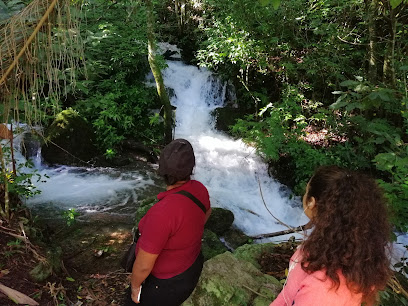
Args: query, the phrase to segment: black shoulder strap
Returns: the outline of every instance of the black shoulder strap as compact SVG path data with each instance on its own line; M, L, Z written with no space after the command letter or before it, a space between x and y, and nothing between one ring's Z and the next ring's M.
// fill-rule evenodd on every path
M175 193L176 194L180 194L185 196L192 200L204 213L206 213L206 209L204 205L201 201L198 200L195 196L188 192L184 190L181 190Z

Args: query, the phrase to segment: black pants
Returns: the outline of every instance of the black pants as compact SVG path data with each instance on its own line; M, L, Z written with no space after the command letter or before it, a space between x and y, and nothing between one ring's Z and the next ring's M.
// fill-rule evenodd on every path
M134 303L131 298L131 290L130 286L126 292L124 306L170 306L179 306L190 296L198 282L203 266L204 259L202 254L200 253L195 262L187 270L180 274L168 279L159 279L150 274L146 279L142 285L142 288L140 300L140 304Z

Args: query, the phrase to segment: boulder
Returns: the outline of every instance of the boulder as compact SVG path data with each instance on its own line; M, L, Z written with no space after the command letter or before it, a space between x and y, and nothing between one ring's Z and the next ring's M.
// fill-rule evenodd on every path
M235 228L232 228L223 234L223 236L226 245L230 250L234 250L240 246L250 243L252 243L252 239L239 230Z
M232 212L226 209L220 208L212 208L211 216L210 217L206 224L206 228L210 230L218 235L222 235L231 228L231 226L234 220L234 216Z
M94 141L94 133L90 124L89 124L75 111L70 108L59 113L52 124L45 130L45 143L42 147L42 155L45 161L52 164L83 165L97 155L96 149L93 143Z
M207 260L218 255L223 253L227 250L226 246L222 243L217 235L213 232L205 228L202 241L202 252L205 260Z
M259 260L262 254L262 253L267 252L271 253L276 245L277 244L271 243L267 243L263 244L246 244L242 246L241 246L234 251L234 256L241 260L252 263L256 268L260 269L261 267L259 263Z
M192 294L183 304L183 306L232 305L267 305L275 299L282 287L279 281L273 277L263 273L250 263L239 259L229 252L225 252L205 262L201 276L197 286Z
M223 131L230 134L230 130L231 126L235 125L237 120L243 118L250 113L249 111L242 108L238 108L233 106L225 106L227 107L218 108L213 111L213 115L215 119L215 126L217 130Z

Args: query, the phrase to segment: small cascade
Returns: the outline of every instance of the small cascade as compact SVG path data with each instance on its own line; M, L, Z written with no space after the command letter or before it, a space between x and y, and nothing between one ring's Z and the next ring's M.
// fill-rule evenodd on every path
M177 107L175 138L185 138L191 142L194 148L196 157L196 166L194 177L207 185L213 206L229 209L234 213L235 219L234 225L249 235L254 235L286 229L271 216L268 209L280 220L292 226L296 226L307 223L307 217L303 216L299 198L289 199L286 188L267 174L267 166L255 152L255 149L247 146L240 140L235 140L221 132L215 130L211 113L214 109L223 106L226 90L226 84L216 77L208 70L186 65L178 61L167 61L168 68L163 71L165 85L175 91L171 103ZM263 196L262 200L261 189Z
M299 198L290 199L286 188L267 174L267 166L256 153L254 148L246 146L241 140L236 140L222 132L215 130L211 112L224 104L228 84L222 81L210 71L185 64L177 60L167 62L168 66L163 72L164 82L173 94L170 102L176 107L176 120L175 137L188 139L193 145L196 156L196 165L194 177L204 183L208 188L213 206L226 208L232 211L235 217L234 225L250 236L286 229L269 214L268 210L282 221L292 226L298 226L307 222L307 218L303 215ZM132 169L56 166L51 167L42 163L39 146L26 148L26 155L35 161L37 171L46 182L39 181L34 183L42 193L27 200L27 204L42 210L51 207L63 209L73 208L86 212L106 212L131 216L135 211L138 200L157 193L163 189L163 183L155 172L157 165L146 165ZM20 154L20 159L25 158Z

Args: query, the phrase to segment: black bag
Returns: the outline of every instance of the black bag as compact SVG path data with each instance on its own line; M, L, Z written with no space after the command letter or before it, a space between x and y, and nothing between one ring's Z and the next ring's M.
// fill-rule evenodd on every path
M125 272L127 272L131 273L132 271L133 265L136 258L136 256L135 254L137 241L139 237L139 232L138 228L137 228L133 236L133 241L131 245L127 251L124 255L121 261L121 267L124 268Z
M125 269L125 271L131 273L132 271L133 265L136 258L135 253L137 241L139 237L139 229L137 228L134 234L133 238L133 242L128 250L123 257L121 261L121 267ZM185 196L192 200L204 213L206 213L206 209L204 205L194 196L190 193L184 190L179 191L174 194L180 194Z

